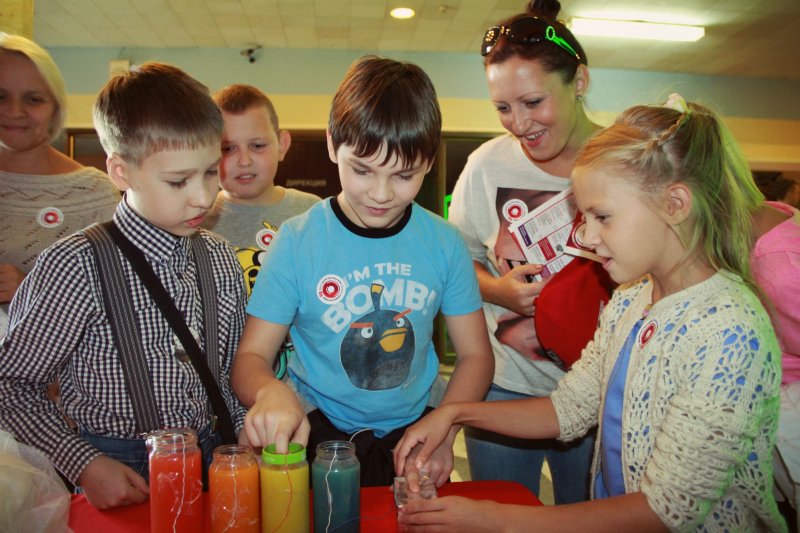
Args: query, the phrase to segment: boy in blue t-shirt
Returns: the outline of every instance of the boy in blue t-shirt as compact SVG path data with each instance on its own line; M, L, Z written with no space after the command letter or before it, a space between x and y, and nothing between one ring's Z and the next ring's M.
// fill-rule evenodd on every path
M395 475L391 451L405 429L439 402L433 390L438 374L438 360L431 340L436 312L442 312L457 355L455 370L440 403L483 399L493 375L493 360L471 258L456 228L413 202L434 160L441 132L441 116L434 89L428 76L416 65L370 56L354 62L334 97L327 134L330 157L339 167L342 192L283 224L255 286L231 378L235 392L250 410L245 421L246 436L254 446L274 443L283 452L290 440L306 444L310 461L314 458L316 445L327 440L353 440L361 466L363 485L389 485ZM446 481L453 467L452 443L459 428L455 428L424 469L439 486ZM272 371L273 360L286 333L290 330L298 354L289 362L288 383L277 380Z

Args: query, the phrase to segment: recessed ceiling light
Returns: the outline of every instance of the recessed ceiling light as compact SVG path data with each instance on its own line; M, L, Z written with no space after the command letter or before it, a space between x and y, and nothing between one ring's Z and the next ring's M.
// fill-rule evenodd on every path
M415 16L415 12L413 9L404 7L399 7L391 10L390 14L393 18L402 19L407 19L411 18Z

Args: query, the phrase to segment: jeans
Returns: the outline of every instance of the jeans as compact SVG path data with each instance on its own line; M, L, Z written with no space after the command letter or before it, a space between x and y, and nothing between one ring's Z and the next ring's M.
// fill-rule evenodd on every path
M547 460L552 477L555 503L560 504L581 502L589 499L589 481L591 462L594 446L594 432L579 440L568 443L562 443L554 439L540 440L529 440L513 438L467 426L465 430L465 440L471 477L474 480L502 480L515 481L524 485L536 495L540 493L540 479L543 460ZM506 390L493 384L487 394L486 401L521 399L531 396Z
M149 458L145 439L128 439L95 435L80 429L79 433L81 437L105 455L130 467L140 475L149 483ZM204 490L207 490L207 481L208 469L213 458L213 450L222 443L219 433L211 433L210 425L198 432L198 444L202 453L202 473Z

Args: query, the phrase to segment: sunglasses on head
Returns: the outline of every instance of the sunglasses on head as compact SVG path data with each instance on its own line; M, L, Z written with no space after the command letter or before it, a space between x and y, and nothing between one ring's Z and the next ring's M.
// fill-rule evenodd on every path
M507 26L495 26L487 30L481 46L481 55L485 56L490 53L503 34L511 42L515 44L532 44L541 42L545 40L550 41L570 54L580 62L580 56L568 42L556 34L555 28L545 20L532 16L518 19Z

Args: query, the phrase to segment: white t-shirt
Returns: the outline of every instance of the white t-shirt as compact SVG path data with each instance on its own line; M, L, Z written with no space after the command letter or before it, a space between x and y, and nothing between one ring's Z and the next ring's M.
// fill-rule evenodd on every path
M449 221L458 227L467 244L473 260L482 263L492 275L499 276L524 261L524 256L507 230L509 224L569 186L570 179L550 175L531 162L516 137L507 134L486 142L471 154L455 186L449 211ZM540 353L532 317L523 317L498 305L483 303L496 363L494 383L502 388L536 396L548 396L564 373Z

